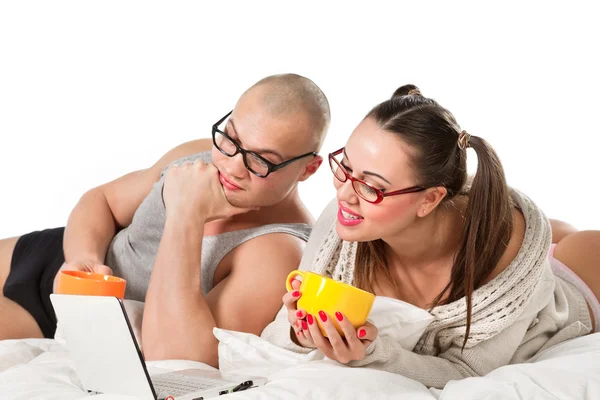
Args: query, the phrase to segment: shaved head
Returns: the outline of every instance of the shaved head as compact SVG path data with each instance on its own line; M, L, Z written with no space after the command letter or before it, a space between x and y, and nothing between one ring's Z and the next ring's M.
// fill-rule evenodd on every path
M226 190L226 196L229 203L239 207L274 206L286 198L295 198L298 183L307 179L316 172L324 159L318 154L329 126L330 116L329 104L326 97L316 84L307 78L293 74L283 74L268 77L258 82L241 95L228 119L222 121L222 130L239 149L235 156L228 156L213 145L212 154L212 161L224 178L237 185L241 190ZM265 178L253 174L249 163L255 167L266 166L273 169ZM240 157L240 149L245 150ZM252 157L250 153L253 153L259 157Z
M296 74L280 74L267 77L259 81L244 93L242 97L251 94L253 98L260 102L267 112L276 117L299 115L304 115L308 120L310 138L314 145L314 150L319 152L330 123L330 110L328 100L320 88L312 80Z

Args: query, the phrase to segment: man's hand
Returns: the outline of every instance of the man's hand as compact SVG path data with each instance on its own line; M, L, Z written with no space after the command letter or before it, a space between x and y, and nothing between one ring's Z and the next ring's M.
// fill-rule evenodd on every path
M177 216L186 220L200 220L205 222L220 219L247 212L253 209L235 207L228 202L218 177L218 169L212 164L206 164L199 160L194 162L185 162L179 165L172 165L166 172L163 191L163 198L165 203L167 218Z
M66 270L81 271L94 273L106 275L112 275L113 273L110 267L93 261L71 261L63 263L63 264L54 279L53 288L53 292L55 292L56 288L58 274L62 271Z

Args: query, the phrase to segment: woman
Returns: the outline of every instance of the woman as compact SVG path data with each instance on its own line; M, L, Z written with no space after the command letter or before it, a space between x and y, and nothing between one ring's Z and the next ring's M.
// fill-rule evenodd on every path
M553 269L548 261L552 233L549 221L532 201L519 192L508 188L499 159L487 142L462 130L452 115L433 100L422 96L414 85L398 88L391 99L375 107L357 127L344 148L329 156L339 204L323 214L312 232L321 244L310 256L314 271L383 296L399 299L430 311L435 318L425 331L413 351L403 349L389 337L378 337L376 327L369 323L355 330L341 313L309 315L295 307L301 292L296 290L283 296L285 309L263 333L263 337L283 347L304 353L316 348L330 358L352 366L365 366L402 374L430 386L441 388L450 380L482 375L503 365L525 361L538 352L562 341L587 334L593 330L593 311L599 312L600 271L590 268L599 258L589 253L600 247L600 232L585 232L569 235L556 246L555 256L574 269L587 285L570 270L552 257ZM471 182L467 182L466 157L469 146L477 153L478 169ZM344 331L346 340L342 340L331 321L335 317ZM323 321L328 337L323 337L314 321L317 317ZM587 255L579 251L578 247L586 249Z

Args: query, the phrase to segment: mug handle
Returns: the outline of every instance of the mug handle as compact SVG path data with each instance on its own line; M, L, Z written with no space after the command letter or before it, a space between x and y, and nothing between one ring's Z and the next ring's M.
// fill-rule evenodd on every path
M298 270L293 270L295 271L290 272L286 279L286 287L288 291L288 292L293 290L291 283L294 278L298 276L304 278L304 274L303 272Z

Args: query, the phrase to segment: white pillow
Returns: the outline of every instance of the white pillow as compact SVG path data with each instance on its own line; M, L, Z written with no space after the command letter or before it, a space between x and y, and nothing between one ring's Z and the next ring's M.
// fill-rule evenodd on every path
M255 368L262 373L273 372L279 369L296 365L302 363L324 359L323 355L319 350L314 350L307 354L301 354L281 348L262 338L252 334L230 331L216 328L212 331L219 341L219 369L226 372L240 369ZM434 318L429 312L408 303L398 300L386 297L377 296L368 319L378 328L378 335L382 337L391 337L405 349L412 350L427 327Z
M404 301L382 296L376 296L372 310L369 316L369 321L375 325L378 329L378 336L383 337L390 337L400 344L402 348L412 351L420 338L429 324L433 321L434 317L427 311Z

